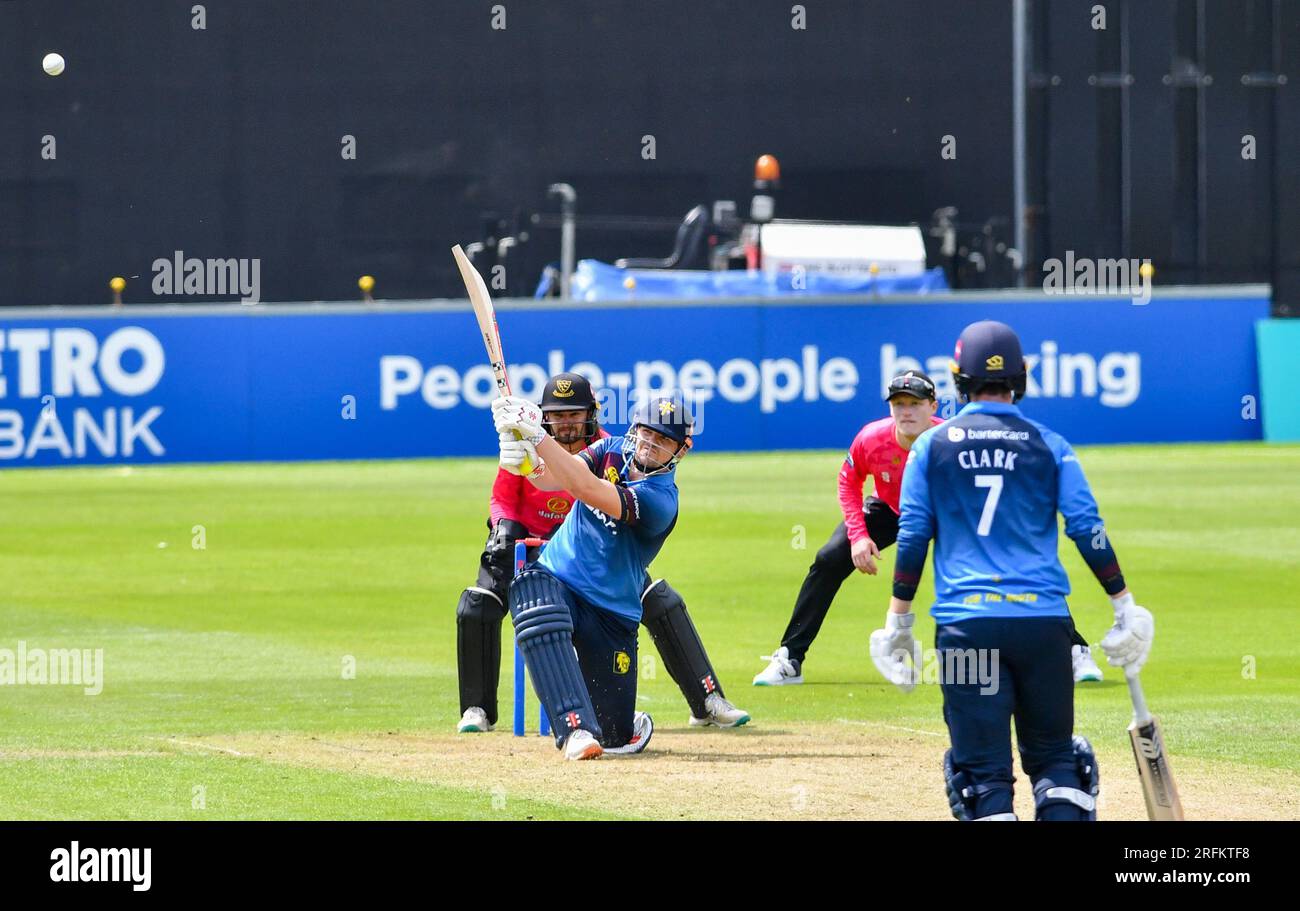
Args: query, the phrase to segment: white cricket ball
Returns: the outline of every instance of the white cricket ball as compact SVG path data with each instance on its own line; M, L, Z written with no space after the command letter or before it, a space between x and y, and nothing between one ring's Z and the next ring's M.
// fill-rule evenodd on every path
M65 65L65 61L62 55L52 52L44 56L42 63L42 67L47 74L51 76L55 76L59 75L64 71Z

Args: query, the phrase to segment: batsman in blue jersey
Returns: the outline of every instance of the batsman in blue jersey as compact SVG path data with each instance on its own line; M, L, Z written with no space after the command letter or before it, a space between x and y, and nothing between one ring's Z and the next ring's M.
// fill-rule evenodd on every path
M638 635L646 571L676 523L679 504L674 469L691 447L692 421L683 401L676 397L656 397L638 407L626 436L601 439L577 455L570 454L544 432L540 407L524 398L507 396L493 402L494 419L500 440L500 463L504 469L520 475L527 461L533 470L526 477L541 489L568 490L577 503L543 549L538 559L513 580L508 597L517 643L554 731L557 745L571 760L594 759L605 753L639 753L646 748L654 728L649 714L635 711Z
M1114 604L1115 625L1100 644L1111 664L1134 674L1148 657L1153 631L1152 614L1134 603L1081 468L1069 442L1041 424L1023 416L1016 403L1025 395L1027 372L1018 336L1005 324L986 320L966 327L957 343L952 372L964 406L952 419L922 434L913 445L902 485L894 585L884 636L892 654L915 654L911 608L930 544L934 540L936 656L952 748L944 756L944 779L953 813L960 820L1014 820L1011 721L1014 716L1022 767L1033 784L1036 818L1043 820L1094 820L1099 780L1097 762L1087 739L1073 735L1073 686L1068 577L1058 558L1057 512L1065 518L1065 530ZM996 668L993 679L970 670L990 664Z

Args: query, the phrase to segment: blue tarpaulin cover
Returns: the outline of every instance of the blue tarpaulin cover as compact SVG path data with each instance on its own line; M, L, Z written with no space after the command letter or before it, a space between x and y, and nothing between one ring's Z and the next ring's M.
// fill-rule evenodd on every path
M916 276L841 276L810 272L802 275L800 289L794 289L794 275L789 272L772 275L759 271L734 270L730 271L622 269L596 260L585 259L578 262L572 280L571 294L574 300L593 302L638 299L732 297L817 296L837 294L910 294L941 293L949 290L943 270L937 267ZM537 290L536 297L546 296L556 276L549 268ZM625 283L629 277L636 282L630 290Z

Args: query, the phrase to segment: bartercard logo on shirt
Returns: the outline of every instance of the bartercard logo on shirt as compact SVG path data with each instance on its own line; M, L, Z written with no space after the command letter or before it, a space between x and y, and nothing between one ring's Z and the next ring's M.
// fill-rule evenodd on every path
M966 438L972 440L1027 440L1031 437L1029 431L1019 431L1003 429L992 429L982 430L972 429L966 432Z
M948 438L950 442L959 443L963 442L966 438L966 431L960 427L950 425L947 429Z

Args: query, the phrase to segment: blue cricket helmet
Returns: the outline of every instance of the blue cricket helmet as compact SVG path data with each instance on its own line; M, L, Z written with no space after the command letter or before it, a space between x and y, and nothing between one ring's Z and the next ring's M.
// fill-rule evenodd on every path
M624 441L623 449L625 459L641 472L648 475L664 472L673 469L684 453L686 441L692 436L694 421L683 397L677 393L651 397L647 401L640 403L634 411ZM645 427L666 437L677 444L677 449L668 460L657 466L643 465L636 457L637 444L636 432L639 427Z
M1025 396L1027 384L1027 371L1019 337L1008 325L996 321L986 320L967 325L956 344L954 359L950 365L956 387L963 400L968 400L985 388L1001 388L1011 392L1016 403Z
M629 430L633 430L639 426L645 426L672 439L679 444L684 443L687 437L691 436L694 423L689 410L680 395L671 394L653 397L638 405L633 413Z

